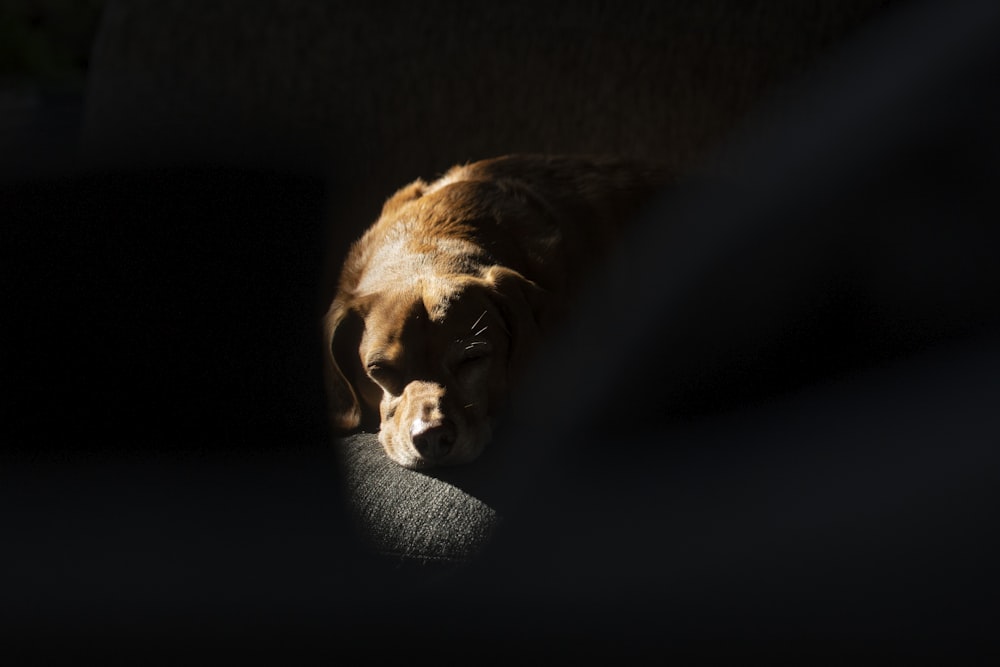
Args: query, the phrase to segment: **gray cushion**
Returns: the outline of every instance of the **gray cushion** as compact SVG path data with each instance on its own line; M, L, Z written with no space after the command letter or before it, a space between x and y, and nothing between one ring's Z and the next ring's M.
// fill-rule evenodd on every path
M403 468L386 457L374 434L362 433L341 440L337 444L342 450L346 467L346 488L353 513L361 531L374 551L395 561L408 560L421 563L455 563L467 561L486 545L498 522L498 514L489 505L458 486L424 473Z

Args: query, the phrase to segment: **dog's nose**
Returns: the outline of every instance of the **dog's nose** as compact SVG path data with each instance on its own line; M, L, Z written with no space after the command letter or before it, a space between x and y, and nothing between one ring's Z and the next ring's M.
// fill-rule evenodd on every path
M416 420L411 429L411 439L418 453L429 462L436 462L441 460L449 454L455 442L455 428L450 420L444 420L436 424L429 424L421 420Z

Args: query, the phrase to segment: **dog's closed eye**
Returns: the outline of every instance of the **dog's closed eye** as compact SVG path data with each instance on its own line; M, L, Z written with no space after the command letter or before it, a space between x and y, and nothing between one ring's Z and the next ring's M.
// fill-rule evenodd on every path
M489 343L482 341L473 341L465 346L459 361L460 366L463 367L488 360L493 351L492 347Z

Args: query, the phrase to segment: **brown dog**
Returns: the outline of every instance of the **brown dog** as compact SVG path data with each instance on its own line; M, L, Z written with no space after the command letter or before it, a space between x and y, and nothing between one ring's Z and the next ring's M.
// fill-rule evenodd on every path
M380 427L379 440L390 458L408 468L467 463L479 456L491 436L491 422L504 402L519 368L566 304L580 278L601 258L620 231L670 179L658 167L620 160L568 157L508 156L456 167L431 184L416 180L386 201L380 218L352 248L343 267L337 293L325 320L330 352L328 379L335 428L345 430Z

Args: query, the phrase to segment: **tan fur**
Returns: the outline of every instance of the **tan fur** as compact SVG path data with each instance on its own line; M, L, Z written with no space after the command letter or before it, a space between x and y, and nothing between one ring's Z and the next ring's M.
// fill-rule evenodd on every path
M491 422L505 401L525 360L561 312L579 280L595 264L641 207L670 180L662 169L638 162L580 157L508 156L456 167L432 184L417 180L387 199L379 220L353 246L345 262L336 295L324 321L330 348L328 371L333 424L340 430L379 427L379 438L390 459L412 468L466 463L478 457L490 438Z

